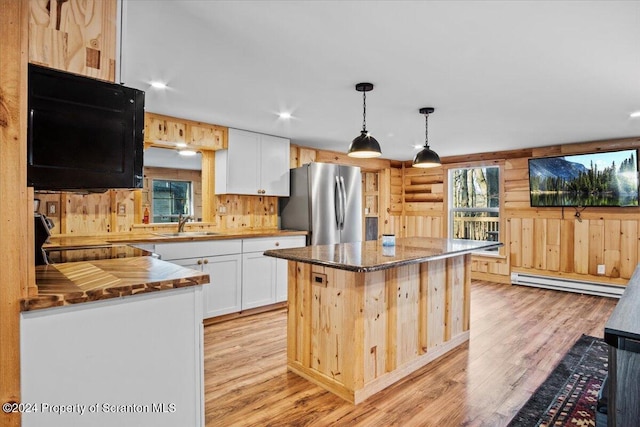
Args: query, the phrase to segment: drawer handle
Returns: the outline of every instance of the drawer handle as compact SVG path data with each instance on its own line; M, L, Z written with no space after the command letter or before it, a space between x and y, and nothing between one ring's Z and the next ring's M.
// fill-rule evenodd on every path
M204 262L204 264L208 264L208 259L205 259Z
M277 247L280 245L279 242L276 242L275 245Z
M200 258L197 262L198 265L202 265L203 262Z

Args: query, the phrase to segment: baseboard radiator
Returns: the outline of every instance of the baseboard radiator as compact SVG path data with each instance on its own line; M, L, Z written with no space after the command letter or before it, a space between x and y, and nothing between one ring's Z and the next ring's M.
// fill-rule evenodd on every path
M617 298L620 298L625 289L625 286L615 285L611 285L595 282L582 281L570 279L536 275L512 272L511 275L511 283L514 285L520 285L572 292Z

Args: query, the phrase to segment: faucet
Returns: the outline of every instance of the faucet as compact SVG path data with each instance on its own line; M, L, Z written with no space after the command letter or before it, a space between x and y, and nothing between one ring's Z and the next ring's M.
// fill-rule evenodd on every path
M178 228L177 232L180 233L184 231L184 227L187 221L193 217L189 216L184 216L184 218L182 214L180 214L178 220Z

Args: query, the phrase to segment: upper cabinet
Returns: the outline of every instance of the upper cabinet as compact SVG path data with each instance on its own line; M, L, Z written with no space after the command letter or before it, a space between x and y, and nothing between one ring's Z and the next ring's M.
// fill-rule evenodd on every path
M180 143L197 150L219 150L225 148L227 137L227 128L219 126L161 115L153 113L145 113L145 140L147 144L158 145L175 146Z
M290 140L283 138L234 129L229 129L229 137L228 149L216 151L215 172L215 194L232 194L278 196L289 197L289 172Z

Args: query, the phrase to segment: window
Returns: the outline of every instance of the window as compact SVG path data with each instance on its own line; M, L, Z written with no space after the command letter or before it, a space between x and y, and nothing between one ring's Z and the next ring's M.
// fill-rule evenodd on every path
M173 222L177 222L180 214L185 215L191 215L193 211L192 200L192 185L190 181L182 181L155 179L152 182L152 202L153 222L162 223Z
M500 241L500 202L499 177L500 169L497 165L489 167L463 168L450 170L450 210L450 237L456 239ZM498 251L497 247L491 251Z

